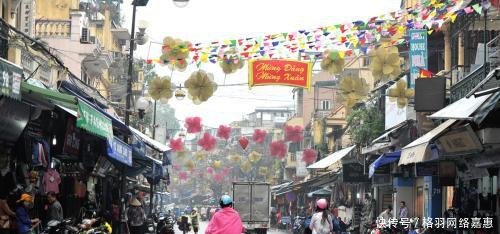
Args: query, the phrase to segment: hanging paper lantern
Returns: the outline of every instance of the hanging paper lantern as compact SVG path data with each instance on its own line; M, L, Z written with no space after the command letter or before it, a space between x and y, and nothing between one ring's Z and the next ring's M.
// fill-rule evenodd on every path
M201 131L202 127L201 122L201 118L199 117L187 117L185 121L185 126L187 130L188 133L197 133Z
M351 110L353 106L363 100L367 95L369 91L369 88L366 82L363 78L345 77L340 80L339 88L340 92L340 100L348 111Z
M225 74L230 74L235 72L239 69L243 68L245 63L241 56L239 54L236 50L232 49L233 50L226 51L222 57L221 62L220 60L219 64Z
M217 170L221 168L222 164L223 163L219 160L215 160L213 163L213 168Z
M179 172L179 179L181 180L185 180L183 181L187 180L188 176L188 173L186 172Z
M326 71L333 75L341 73L344 67L345 61L344 56L337 50L326 50L323 54L323 59L321 63L321 67L323 71Z
M231 131L231 127L222 125L220 125L217 132L217 137L221 138L226 140L230 138Z
M217 89L217 85L214 80L213 74L205 72L204 70L199 70L192 73L189 78L185 81L184 86L188 89L188 93L194 104L200 104L208 100L214 93Z
M175 162L172 166L174 171L179 171L180 169L180 165L179 165L176 163Z
M287 147L285 143L286 142L279 140L281 141L275 141L270 144L270 152L271 156L276 157L274 158L282 159L286 156L287 152Z
M223 175L219 173L214 176L214 181L218 183L221 183L223 180Z
M405 108L408 102L408 99L414 96L415 92L413 89L408 89L407 86L407 82L401 79L396 83L396 87L392 88L389 89L388 96L392 99L396 99L399 108Z
M194 156L196 161L200 161L204 159L205 155L205 153L200 151L198 152L196 152Z
M171 148L173 152L176 152L183 151L184 147L184 146L183 142L181 138L177 138L179 139L171 139L169 143L169 147Z
M165 64L169 64L173 70L173 68L183 71L187 66L187 59L189 55L190 48L192 47L191 43L187 41L183 41L179 39L175 39L171 37L166 37L163 41L162 51L162 55L159 59Z
M248 157L250 162L255 163L257 163L259 160L260 162L260 160L262 156L263 155L258 152L254 151L252 151L249 155Z
M252 138L255 143L259 144L263 144L265 141L267 132L264 130L259 129L255 129Z
M170 78L171 77L165 77L161 78L159 77L155 77L149 84L148 93L154 100L158 100L163 99L161 100L166 100L170 99L173 95L173 91L172 84Z
M186 160L185 166L189 171L193 171L195 169L195 165L193 161L192 160L188 160L187 162Z
M303 155L302 160L308 165L309 165L315 162L317 158L317 151L313 149L306 149L303 151Z
M263 176L266 176L268 172L268 168L266 167L259 167L259 174Z
M303 139L303 128L300 126L292 126L286 125L285 128L285 141L290 141L294 143L297 143L302 141Z
M242 136L243 137L240 137L238 141L240 145L243 150L247 150L246 149L249 143L248 139L246 137Z
M231 162L236 164L237 163L241 162L242 158L242 156L238 155L231 155L229 158Z
M202 138L198 141L198 145L202 147L204 151L211 151L216 148L217 143L217 139L214 137L209 134L211 133L205 132Z
M180 151L175 152L177 158L183 158L186 156L187 152L184 150Z
M209 174L213 174L214 170L212 167L207 167L207 173Z
M247 173L251 171L252 167L252 163L249 161L245 161L245 163L244 161L240 167L241 171L245 173Z
M372 71L373 77L377 80L385 80L397 77L401 74L400 61L398 48L395 46L386 46L384 45L379 47L370 53L370 70Z

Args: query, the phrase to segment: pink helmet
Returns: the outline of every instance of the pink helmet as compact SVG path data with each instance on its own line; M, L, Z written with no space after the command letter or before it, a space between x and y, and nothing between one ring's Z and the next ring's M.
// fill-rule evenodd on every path
M326 199L320 199L316 201L316 206L320 209L326 209L328 205Z

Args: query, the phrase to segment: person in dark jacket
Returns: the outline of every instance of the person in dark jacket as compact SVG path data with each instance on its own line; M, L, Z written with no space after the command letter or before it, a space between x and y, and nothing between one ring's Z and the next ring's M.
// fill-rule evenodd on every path
M33 206L33 198L31 195L27 194L22 194L20 199L17 202L18 205L16 209L17 227L18 233L21 234L31 234L36 227L40 224L40 220L38 219L31 219L29 216L29 211Z

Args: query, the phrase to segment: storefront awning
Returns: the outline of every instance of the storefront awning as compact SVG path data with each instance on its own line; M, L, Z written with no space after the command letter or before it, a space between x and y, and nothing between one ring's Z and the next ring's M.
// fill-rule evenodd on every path
M473 120L473 114L477 112L478 109L488 102L491 105L496 105L496 104L500 98L500 91L492 94L488 94L483 96L475 97L473 94L470 98L465 97L457 101L435 113L429 116L429 118L434 119L445 119L468 120ZM487 101L491 99L493 101Z
M400 159L401 153L401 151L397 151L395 152L394 152L383 154L372 163L369 167L369 178L371 178L374 174L376 169L384 165L389 164L396 161Z
M326 188L322 188L317 190L316 190L307 194L308 197L319 196L327 196L331 195L331 190Z
M139 137L148 145L156 150L160 152L165 152L170 150L170 147L166 146L166 145L159 142L155 140L144 134L138 130L134 128L130 127L130 129L134 135L138 136Z
M432 156L431 151L429 147L430 143L434 140L447 129L457 121L455 120L448 120L424 135L403 148L401 152L401 156L399 161L399 165L406 165L412 163L417 163L426 161L430 160Z
M328 167L340 160L351 152L355 147L355 145L350 147L342 149L333 153L329 155L323 159L307 167L309 169L323 169Z
M407 120L389 129L383 134L372 141L372 143L376 143L385 139L391 134L398 131L399 130L407 126L412 122L414 121L412 120Z
M32 100L37 100L43 99L50 104L63 106L73 110L77 108L77 100L75 96L62 93L56 90L52 90L36 86L23 81L21 84L21 90L24 95L28 95L32 96Z

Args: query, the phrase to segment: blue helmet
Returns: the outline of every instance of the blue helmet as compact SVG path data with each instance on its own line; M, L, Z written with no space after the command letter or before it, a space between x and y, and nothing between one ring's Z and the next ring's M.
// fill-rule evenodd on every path
M220 200L220 205L223 206L231 205L233 202L232 198L228 195L223 195Z

